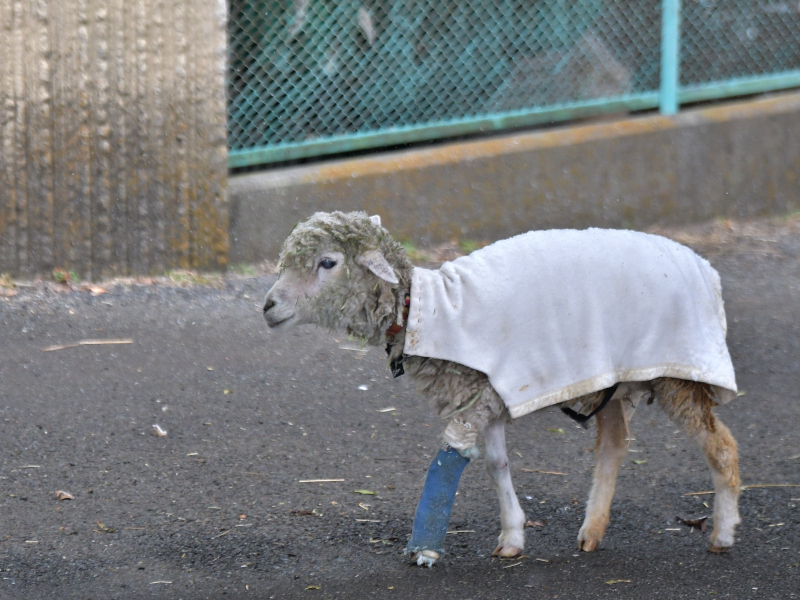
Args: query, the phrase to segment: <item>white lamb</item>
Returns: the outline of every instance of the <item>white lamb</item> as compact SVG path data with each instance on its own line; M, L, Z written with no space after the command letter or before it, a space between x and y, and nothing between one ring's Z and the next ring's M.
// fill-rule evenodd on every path
M266 296L263 314L271 330L282 330L295 324L312 323L346 331L372 345L386 345L393 373L406 372L417 380L419 390L448 422L443 434L444 446L431 464L407 551L415 554L417 564L431 566L444 552L444 535L462 468L479 454L479 442L483 437L488 469L500 501L501 534L493 554L507 558L522 553L525 517L512 486L505 445L504 423L526 413L555 403L580 422L597 416L596 469L578 542L580 550L593 552L604 537L619 467L627 451L627 421L640 400L656 401L704 452L715 486L714 525L708 550L722 553L733 546L740 487L736 441L711 410L735 395L736 388L725 340L725 319L717 272L690 250L664 238L639 233L605 230L533 232L497 243L432 271L412 267L402 246L380 225L380 219L361 213L318 213L296 226L282 246L280 277Z

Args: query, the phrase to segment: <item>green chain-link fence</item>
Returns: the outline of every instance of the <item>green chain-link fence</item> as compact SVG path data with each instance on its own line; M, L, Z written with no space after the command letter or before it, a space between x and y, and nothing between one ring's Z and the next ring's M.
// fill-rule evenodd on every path
M660 107L671 113L664 101L671 92L675 102L688 102L800 86L800 2L796 0L683 0L669 0L230 0L229 166L240 167L554 121L614 111ZM677 73L675 82L664 81L663 73Z

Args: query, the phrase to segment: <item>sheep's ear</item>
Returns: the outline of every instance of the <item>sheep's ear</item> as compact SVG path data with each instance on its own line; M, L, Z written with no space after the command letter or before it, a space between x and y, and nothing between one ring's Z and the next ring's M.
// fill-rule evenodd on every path
M376 227L381 227L381 219L380 215L374 215L369 217L369 219L373 225L378 226Z
M398 285L399 281L393 269L379 250L368 250L355 258L355 262L361 266L367 269L386 282Z

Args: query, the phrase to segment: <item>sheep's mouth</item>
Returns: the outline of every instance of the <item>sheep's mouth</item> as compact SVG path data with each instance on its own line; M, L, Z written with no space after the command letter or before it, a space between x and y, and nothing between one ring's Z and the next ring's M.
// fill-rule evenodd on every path
M267 324L270 329L277 329L281 328L286 325L293 319L295 315L290 315L290 316L280 320L272 320L268 317L266 318Z

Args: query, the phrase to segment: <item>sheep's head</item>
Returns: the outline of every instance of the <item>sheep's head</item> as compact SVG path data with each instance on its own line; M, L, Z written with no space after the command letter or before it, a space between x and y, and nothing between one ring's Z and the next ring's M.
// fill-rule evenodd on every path
M280 277L265 297L264 316L271 329L280 330L296 324L313 323L333 329L345 328L348 332L373 344L381 343L385 331L395 320L399 305L398 298L402 298L409 287L411 266L403 249L380 224L380 219L362 212L346 213L317 213L297 225L285 241L280 256Z

